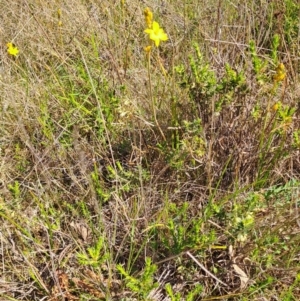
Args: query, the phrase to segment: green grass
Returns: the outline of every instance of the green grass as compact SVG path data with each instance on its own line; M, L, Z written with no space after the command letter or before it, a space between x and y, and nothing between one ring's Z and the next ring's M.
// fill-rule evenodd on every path
M299 166L299 4L293 0L261 2L253 1L145 1L59 1L27 0L23 2L4 2L0 4L2 57L0 69L1 106L0 149L1 162L0 183L0 300L154 300L187 301L206 300L248 301L253 300L299 300L300 265ZM146 6L152 11L154 19L168 35L169 40L160 42L158 49L144 31L148 27L143 17ZM12 42L20 50L16 58L6 52L7 42ZM146 52L145 47L152 45L151 52Z

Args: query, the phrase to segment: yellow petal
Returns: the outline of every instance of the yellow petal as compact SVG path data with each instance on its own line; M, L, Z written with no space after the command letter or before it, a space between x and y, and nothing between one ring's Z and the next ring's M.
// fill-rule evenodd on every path
M12 43L10 42L8 43L7 44L7 48L8 46L7 50L8 54L12 55L13 56L17 56L17 55L19 52L18 48Z
M158 31L160 28L159 23L158 23L155 21L154 20L152 26L154 31Z

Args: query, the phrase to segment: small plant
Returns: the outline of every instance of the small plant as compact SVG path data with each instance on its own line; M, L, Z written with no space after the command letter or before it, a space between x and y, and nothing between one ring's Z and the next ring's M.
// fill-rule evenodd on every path
M254 214L251 212L245 213L242 216L239 212L238 213L239 209L237 204L233 210L234 219L233 217L232 231L235 229L237 241L242 242L244 242L248 240L248 232L253 228L254 224Z
M103 180L99 174L99 172L96 165L95 164L94 170L91 174L91 178L93 183L94 189L98 197L101 204L103 204L109 200L110 194L108 190L109 189L106 189L104 185Z
M200 49L198 44L194 43L193 45L195 53L195 55L190 55L189 62L191 70L191 74L190 81L188 84L190 93L192 100L201 105L202 109L204 105L209 107L211 98L217 93L218 87L218 82L216 74L212 69L209 63L205 61L203 54Z
M21 193L20 189L20 185L18 181L15 181L14 184L9 184L8 187L14 198L14 199L18 200L20 197Z
M99 237L97 242L96 245L91 247L87 248L87 253L85 252L79 253L77 254L78 262L82 265L89 265L93 267L101 267L101 264L105 262L109 257L109 255L105 250L105 240L103 237Z
M267 61L260 58L257 53L256 48L255 42L252 39L249 44L249 48L251 56L253 66L253 70L258 84L261 85L265 84L265 81L266 83L268 77L265 74L268 63Z
M186 201L183 205L179 206L172 203L168 205L168 212L169 216L166 223L165 227L155 227L155 225L152 226L153 230L153 234L161 240L160 244L172 255L176 254L177 255L186 250L191 249L204 249L215 243L216 239L214 231L210 231L209 233L202 233L201 228L204 222L202 218L195 218L190 221L188 211L189 205Z
M188 71L183 69L183 67L179 65L175 69L181 81L180 84L181 87L188 90L191 100L191 104L194 110L198 110L199 114L198 116L204 122L210 121L212 112L221 112L223 108L233 102L239 94L241 96L249 92L246 82L246 78L243 71L238 71L231 67L229 63L225 63L225 73L219 80L217 75L208 62L206 62L198 44L194 43L193 45L195 53L194 55L190 55L189 59L190 69L190 76L187 75ZM214 99L214 98L219 99L214 104ZM212 107L213 102L215 107Z
M140 276L137 278L132 276L124 269L122 265L117 265L117 268L120 273L125 279L126 287L128 287L132 292L136 293L139 297L144 298L141 300L147 300L148 295L151 291L159 286L159 283L155 282L154 276L156 271L157 271L157 266L153 264L152 263L150 258L146 258L145 263L145 268L140 272Z
M197 299L203 290L203 286L198 284L188 293L186 297L182 296L182 295L180 292L174 293L171 284L170 286L170 282L165 285L165 289L168 295L171 299L171 301L182 301L180 300L192 301L197 300Z

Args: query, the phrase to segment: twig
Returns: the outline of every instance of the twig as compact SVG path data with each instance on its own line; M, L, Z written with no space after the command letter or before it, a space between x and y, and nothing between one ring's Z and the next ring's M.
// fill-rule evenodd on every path
M190 258L196 262L196 264L210 276L218 282L222 284L227 287L228 285L223 282L215 276L204 267L192 254L188 251L186 253Z

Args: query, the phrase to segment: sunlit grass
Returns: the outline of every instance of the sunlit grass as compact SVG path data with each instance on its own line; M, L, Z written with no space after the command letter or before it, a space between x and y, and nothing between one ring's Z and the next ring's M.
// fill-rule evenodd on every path
M231 2L167 1L160 3L133 1L34 1L0 3L2 56L0 71L1 104L0 250L1 267L0 289L2 300L234 300L299 300L299 295L299 157L299 51L297 2L285 0L285 11L277 2L265 3L235 1Z

